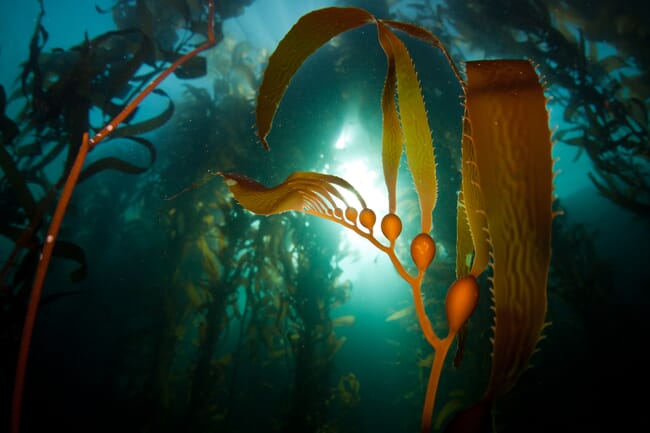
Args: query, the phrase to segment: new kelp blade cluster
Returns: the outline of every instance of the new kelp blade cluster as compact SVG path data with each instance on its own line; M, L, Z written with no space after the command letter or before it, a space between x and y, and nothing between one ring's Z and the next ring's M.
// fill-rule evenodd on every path
M330 7L310 12L301 18L280 42L269 60L259 92L256 114L259 137L265 148L270 149L266 138L271 129L273 118L292 77L307 58L332 38L346 31L371 23L376 23L380 43L386 55L388 66L382 99L383 127L383 165L391 212L395 211L397 175L403 144L406 150L406 155L420 203L423 232L429 232L432 226L431 215L436 202L437 188L435 165L431 135L423 99L414 66L406 48L389 27L395 26L395 22L379 20L363 9ZM402 27L398 29L410 32L411 27ZM398 104L394 102L397 94Z

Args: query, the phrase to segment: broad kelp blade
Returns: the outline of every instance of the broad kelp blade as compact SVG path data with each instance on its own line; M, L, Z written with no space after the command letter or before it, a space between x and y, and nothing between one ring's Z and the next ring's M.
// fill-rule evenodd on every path
M270 131L274 115L293 75L308 57L333 37L341 33L374 21L374 17L363 9L331 7L313 11L301 17L280 42L270 58L259 91L256 113L256 119L259 137L265 148L269 149L266 137Z
M382 162L385 182L388 190L389 208L389 213L396 213L396 187L398 171L402 152L402 136L395 98L396 96L396 71L395 60L389 36L386 35L391 31L379 22L377 24L379 41L385 53L387 61L387 70L382 95L381 105L382 107Z
M437 199L437 187L436 170L431 132L429 125L423 98L414 65L406 47L393 32L387 29L383 33L390 42L395 59L398 95L398 104L402 130L408 164L419 200L421 213L421 232L428 233L432 227L432 212Z
M475 157L474 146L471 133L471 123L465 112L463 120L463 133L461 146L462 152L461 163L462 181L461 183L464 206L464 212L471 237L474 252L474 256L470 271L472 275L477 276L485 270L489 262L489 237L487 223L485 216L485 207L481 191L479 173Z
M235 198L243 207L256 214L269 215L291 211L295 211L318 214L326 214L333 209L334 197L339 198L339 192L334 189L336 185L349 191L359 199L361 206L365 208L365 203L357 191L345 180L333 175L311 172L297 172L292 174L282 183L274 187L268 187L254 180L239 174L218 172L224 178L229 189Z
M547 279L550 261L552 209L552 171L551 140L544 92L532 63L523 60L468 61L467 67L466 109L471 125L471 133L492 248L495 321L491 377L485 397L491 399L510 390L526 367L544 328L547 303Z

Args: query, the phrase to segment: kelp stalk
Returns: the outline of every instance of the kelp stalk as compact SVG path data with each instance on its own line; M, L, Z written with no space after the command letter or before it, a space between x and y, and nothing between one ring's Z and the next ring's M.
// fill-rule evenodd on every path
M88 140L88 133L84 133L82 143L74 163L69 173L49 227L31 291L21 339L18 357L12 402L11 423L11 433L19 433L26 370L33 331L43 286L54 245L68 205L82 169L88 152L96 146L113 132L160 83L176 70L180 66L201 52L215 45L214 28L214 0L208 0L208 38L205 42L186 54L180 57L167 68L150 83L116 116L107 124L92 138Z

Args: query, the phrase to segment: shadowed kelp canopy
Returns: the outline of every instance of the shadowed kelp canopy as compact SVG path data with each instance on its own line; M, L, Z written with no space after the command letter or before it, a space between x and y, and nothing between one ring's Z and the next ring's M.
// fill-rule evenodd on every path
M477 405L457 415L448 426L448 430L469 432L489 428L492 402L510 390L527 367L545 325L547 277L550 259L553 177L550 134L543 88L532 64L523 60L493 60L467 63L467 83L462 78L446 49L434 35L418 26L376 18L365 10L354 8L326 8L306 14L292 28L269 59L257 101L257 122L259 138L266 149L273 118L291 79L305 60L334 36L366 24L376 24L379 42L387 58L387 71L381 101L383 118L382 157L389 207L379 226L390 245L383 244L373 235L377 216L350 184L337 176L298 172L276 187L268 188L242 175L221 172L234 196L242 206L256 213L269 215L293 210L316 215L336 222L356 232L388 255L401 277L410 284L419 324L425 338L435 351L422 414L421 432L430 432L439 379L447 353L456 335L472 314L478 302L479 289L477 278L491 265L494 319L491 375L487 390ZM448 60L465 93L462 150L462 188L458 203L457 280L448 289L445 305L449 332L445 338L439 337L425 311L421 287L427 269L435 257L435 243L431 236L432 214L438 195L434 151L424 101L413 63L406 47L393 30L402 31L441 50ZM420 206L421 231L411 242L411 255L418 272L410 274L395 252L395 242L401 233L402 224L397 212L396 193L397 175L402 150L411 171ZM349 205L337 188L342 188L355 194L361 209Z
M114 158L103 158L89 165L83 170L88 153L110 136L125 136L154 129L162 124L171 116L173 105L170 104L163 114L143 122L120 127L134 112L145 98L152 93L165 94L157 88L163 80L196 58L197 54L217 44L215 36L214 2L210 0L205 4L197 5L201 19L208 23L205 27L206 39L188 52L175 54L171 63L134 94L132 98L122 107L117 108L114 116L91 137L88 131L87 119L84 123L79 146L70 152L66 170L57 184L48 191L41 204L42 209L30 216L30 222L18 241L9 262L23 246L22 241L31 238L40 225L45 215L44 211L55 198L59 188L61 192L48 228L36 266L26 311L18 353L12 399L10 431L16 433L20 431L23 398L28 360L36 318L50 261L57 248L61 251L61 245L57 241L59 231L75 188L80 181L100 171L111 168L131 173L139 173L145 170ZM78 78L75 68L63 79L50 86L56 90L50 97L53 101L71 99L62 96L58 91L59 86L67 89L64 95L84 87L77 82ZM43 97L40 68L33 65L26 65L23 75L23 87L30 72L35 76L31 84L35 89L35 96ZM40 53L39 36L47 41L47 33L41 23L44 13L41 2L41 12L30 48L34 56ZM199 76L205 68L200 68L204 62L199 61L188 70L193 70L192 76ZM145 139L133 137L135 141L144 145L149 149L153 163L155 152ZM145 56L138 56L138 61L126 68L133 74ZM0 161L3 167L14 164L3 157ZM67 101L73 105L75 110L79 110L79 104ZM86 117L89 106L81 111ZM91 43L85 42L85 49L92 47ZM107 37L101 36L94 41L101 41ZM0 109L4 104L0 93ZM30 124L25 130L31 130L34 124ZM108 35L122 34L113 32ZM125 76L126 82L130 78Z

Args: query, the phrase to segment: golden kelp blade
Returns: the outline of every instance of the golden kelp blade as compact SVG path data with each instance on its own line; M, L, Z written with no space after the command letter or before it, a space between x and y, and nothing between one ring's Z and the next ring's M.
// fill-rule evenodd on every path
M256 110L258 135L265 148L269 149L266 137L270 131L274 115L291 79L301 65L309 56L333 37L346 31L374 21L374 17L363 9L330 7L313 11L301 17L280 42L276 49L270 57L259 92Z
M389 58L389 50L394 58L397 80L397 86L399 113L407 159L420 204L421 216L421 232L428 233L432 227L432 212L437 199L437 182L432 140L423 98L415 69L407 49L398 37L379 21L377 25L383 47Z
M495 323L492 368L489 384L484 399L491 400L508 391L526 368L544 327L547 303L546 292L551 248L552 196L552 172L551 139L543 89L530 61L510 60L467 62L466 110L471 127L471 134L493 254L493 283L495 310Z
M456 65L448 51L442 42L432 33L420 26L404 22L389 20L381 20L381 22L395 30L399 30L408 34L412 37L420 40L431 45L433 47L440 50L449 62L451 68L459 83L462 85L464 81Z
M269 188L258 182L245 176L235 173L218 173L225 178L227 185L237 201L245 208L257 214L270 215L290 211L296 211L320 214L327 214L338 207L338 201L348 207L347 201L336 187L340 187L354 194L363 209L367 206L358 192L346 181L336 176L312 172L297 172L292 174L282 183L275 187Z
M472 259L474 249L471 236L470 228L468 222L466 209L463 194L463 190L459 194L457 202L457 226L456 249L456 277L459 278L470 273Z
M395 59L389 37L387 35L388 30L382 25L378 24L378 36L380 44L385 53L387 61L387 69L381 101L382 111L382 163L385 183L387 187L389 206L389 213L396 213L396 188L398 172L402 151L402 133L395 99L396 91L396 70Z
M470 272L475 276L481 274L487 267L489 260L489 239L484 200L481 191L481 186L478 168L476 161L475 153L470 121L466 112L463 121L462 154L462 196L465 206L465 211L463 215L466 219L466 223L469 228L474 254ZM462 216L459 214L458 219Z

